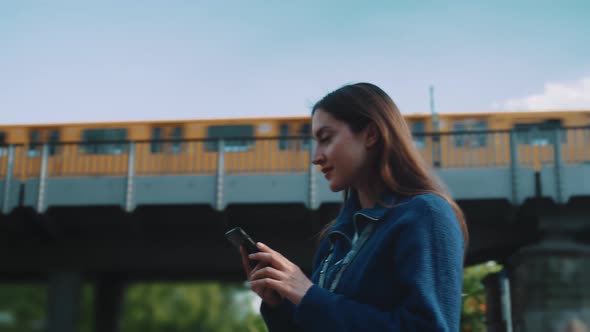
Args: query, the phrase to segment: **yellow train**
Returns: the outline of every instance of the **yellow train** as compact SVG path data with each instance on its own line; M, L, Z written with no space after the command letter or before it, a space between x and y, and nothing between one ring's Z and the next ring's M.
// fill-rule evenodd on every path
M0 125L0 177L5 177L10 148L14 159L14 175L21 179L39 176L45 147L48 175L53 177L96 176L125 176L129 170L128 163L132 157L135 164L134 172L138 175L173 174L210 174L216 172L219 158L220 139L223 139L224 170L230 173L249 172L305 172L308 168L310 159L310 117L290 117L286 118L261 118L239 119L58 124L30 125ZM553 162L555 140L560 139L564 162L590 161L590 127L590 111L556 111L552 112L523 112L439 114L435 120L428 114L405 115L405 119L414 134L415 142L426 160L435 167L448 168L477 167L503 167L510 165L510 131L514 132L513 138L520 164L537 168L544 164Z

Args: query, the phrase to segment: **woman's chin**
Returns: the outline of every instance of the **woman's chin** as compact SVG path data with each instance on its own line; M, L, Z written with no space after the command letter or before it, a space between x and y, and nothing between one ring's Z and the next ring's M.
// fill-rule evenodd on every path
M345 189L342 185L339 184L334 182L330 182L329 185L330 190L333 192L337 192L341 191Z

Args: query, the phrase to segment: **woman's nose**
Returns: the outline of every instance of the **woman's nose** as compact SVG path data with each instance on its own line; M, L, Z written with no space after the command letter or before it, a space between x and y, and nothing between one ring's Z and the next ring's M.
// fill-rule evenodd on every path
M323 155L316 150L314 153L312 161L312 164L317 165L321 164L324 160Z

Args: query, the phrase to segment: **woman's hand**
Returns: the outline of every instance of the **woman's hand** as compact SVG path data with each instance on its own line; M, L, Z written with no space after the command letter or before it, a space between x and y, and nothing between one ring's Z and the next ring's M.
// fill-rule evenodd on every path
M242 260L243 266L246 272L248 281L250 282L250 287L265 303L271 307L275 307L279 305L283 302L283 297L274 290L267 287L262 286L258 286L254 287L251 282L251 278L252 274L258 271L266 266L266 263L258 262L253 268L252 261L248 257L247 253L243 246L240 246L240 251L242 256Z
M270 289L274 290L294 304L298 305L305 294L313 284L301 270L301 269L279 253L259 242L257 246L261 252L248 255L249 259L256 260L260 262L257 266L251 273L249 277L250 283L252 289Z

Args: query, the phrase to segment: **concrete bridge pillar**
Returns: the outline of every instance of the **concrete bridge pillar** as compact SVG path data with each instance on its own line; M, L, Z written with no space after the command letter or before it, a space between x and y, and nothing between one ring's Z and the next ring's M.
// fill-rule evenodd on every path
M540 217L539 228L545 234L539 243L525 247L509 258L507 266L510 280L513 332L536 332L543 331L568 332L572 331L581 332L590 332L590 247L575 241L575 234L590 224L590 217L554 216Z
M125 284L121 279L108 276L100 276L96 282L95 287L95 332L116 332L120 331L120 321L124 298Z
M62 271L58 272L54 272L49 275L48 286L48 311L47 332L75 332L79 331L80 302L80 298L82 283L81 275L79 272L67 271Z
M509 327L510 318L509 293L507 278L505 270L501 272L490 274L484 278L482 282L486 290L486 328L487 332L510 332Z

